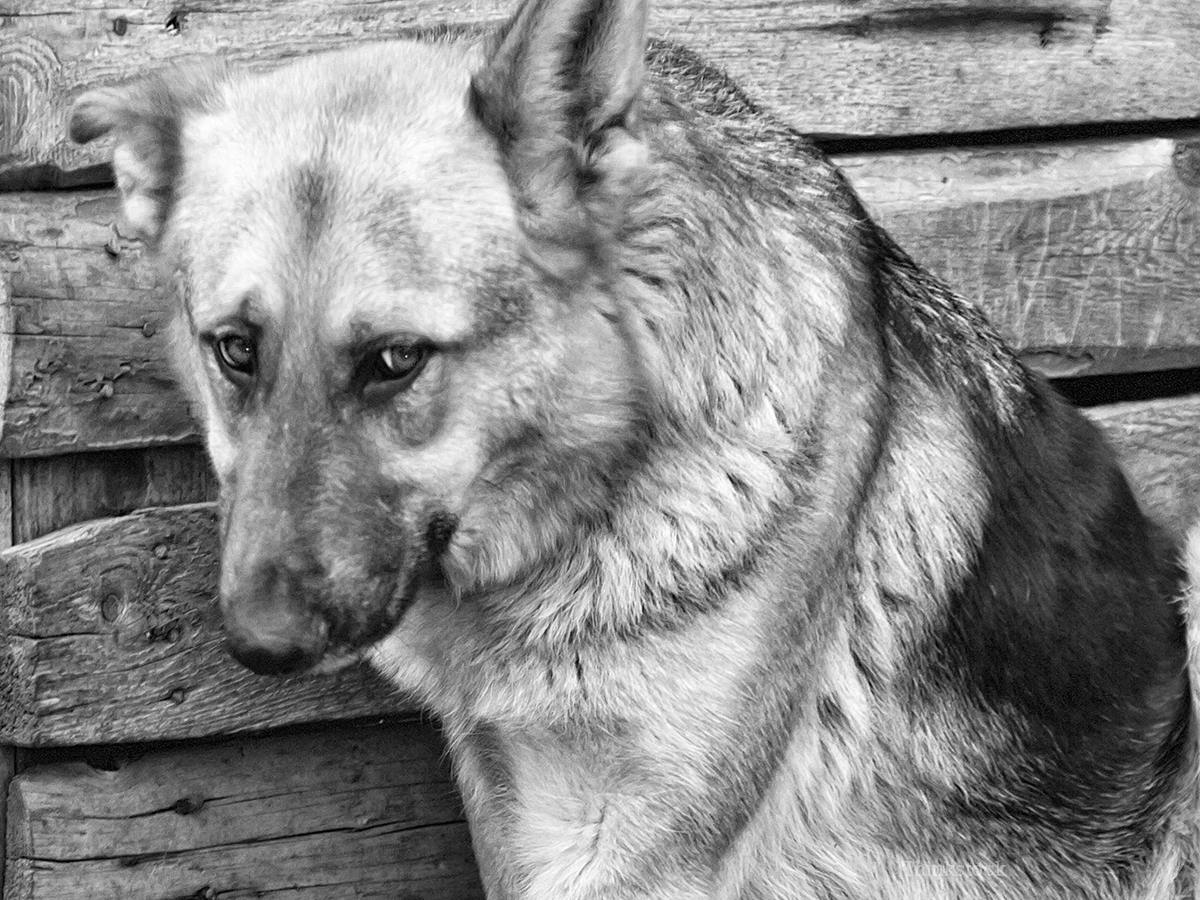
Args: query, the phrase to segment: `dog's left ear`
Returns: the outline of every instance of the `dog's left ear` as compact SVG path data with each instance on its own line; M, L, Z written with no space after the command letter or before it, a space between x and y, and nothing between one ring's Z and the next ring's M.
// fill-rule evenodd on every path
M71 140L85 144L110 133L116 137L113 158L114 173L121 197L127 235L155 243L161 237L172 208L182 160L181 131L185 116L205 106L229 75L223 62L183 66L122 85L91 90L75 101L67 128Z
M483 68L472 79L471 103L478 118L500 143L507 167L524 202L535 208L570 203L580 180L615 174L639 160L638 109L645 65L647 0L526 0L516 14L492 36Z

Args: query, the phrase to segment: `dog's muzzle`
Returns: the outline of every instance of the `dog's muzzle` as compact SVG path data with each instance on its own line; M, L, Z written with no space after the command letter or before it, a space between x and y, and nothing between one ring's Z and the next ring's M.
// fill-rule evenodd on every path
M385 569L332 582L324 572L301 569L293 570L275 561L257 560L250 565L237 565L237 573L225 578L220 603L225 622L228 650L234 658L258 674L287 675L312 669L328 657L344 658L357 654L393 630L415 600L421 580L419 571Z
M284 675L312 668L322 657L330 645L331 627L328 618L320 610L302 603L304 591L295 578L278 565L261 563L250 584L233 596L222 596L221 607L224 618L228 649L232 656L248 668L259 674Z

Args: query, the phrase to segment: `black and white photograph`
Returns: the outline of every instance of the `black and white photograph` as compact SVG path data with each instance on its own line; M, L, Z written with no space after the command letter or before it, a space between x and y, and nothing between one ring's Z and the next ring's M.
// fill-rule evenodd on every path
M1200 900L1200 2L1169 0L0 0L0 900Z

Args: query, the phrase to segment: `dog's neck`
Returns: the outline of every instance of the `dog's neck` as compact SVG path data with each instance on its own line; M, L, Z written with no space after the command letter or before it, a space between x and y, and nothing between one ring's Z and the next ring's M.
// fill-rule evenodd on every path
M823 401L789 421L767 396L732 429L656 427L656 443L644 449L639 464L614 488L612 506L566 533L564 541L543 558L532 575L514 584L462 599L490 611L501 646L543 652L547 658L568 657L582 646L601 646L634 635L682 628L693 618L720 607L746 579L760 575L766 567L778 572L808 571L809 584L785 590L811 591L832 563L832 550L851 527L850 519L860 500L856 487L876 450L876 413L883 400L868 386L869 375L861 370L831 368L825 376L841 402L826 409ZM778 554L783 531L789 533L784 559Z

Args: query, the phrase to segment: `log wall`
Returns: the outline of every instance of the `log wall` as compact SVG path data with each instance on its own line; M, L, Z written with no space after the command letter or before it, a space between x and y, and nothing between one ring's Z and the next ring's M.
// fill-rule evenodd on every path
M81 0L0 5L0 634L0 783L8 782L5 898L424 898L481 897L459 804L448 779L436 729L363 667L326 678L267 679L251 675L224 656L214 604L214 486L188 405L177 389L163 340L172 302L162 276L139 244L121 237L105 146L73 147L64 138L66 110L83 90L178 61L224 55L239 65L265 69L300 54L422 32L437 25L485 28L509 8L502 0ZM874 213L913 255L980 305L1027 362L1084 395L1113 400L1086 410L1113 440L1144 504L1176 531L1200 516L1200 62L1200 7L1191 0L771 0L662 0L652 11L652 32L693 46L736 76L753 95L826 145Z

